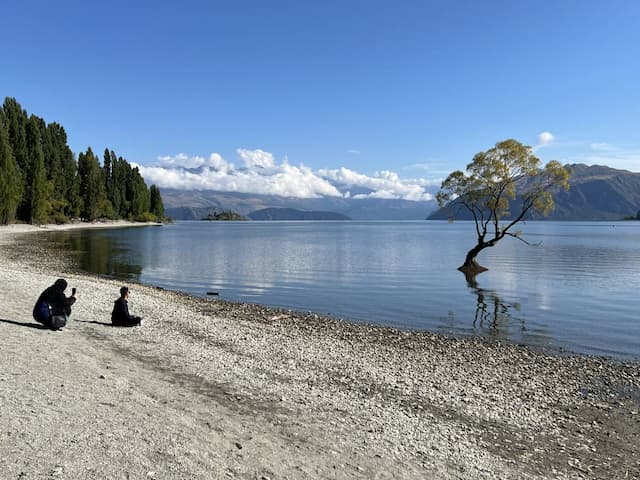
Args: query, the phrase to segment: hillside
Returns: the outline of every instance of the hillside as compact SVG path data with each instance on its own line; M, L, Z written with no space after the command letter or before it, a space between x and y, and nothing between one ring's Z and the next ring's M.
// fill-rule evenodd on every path
M253 220L267 220L286 221L284 220L307 221L311 220L320 221L345 220L350 220L350 218L342 214L325 211L305 211L289 208L267 208L252 212L247 216Z
M304 211L315 211L330 212L343 215L354 220L422 220L437 207L436 201L414 201L394 199L332 197L306 198L282 197L271 195L264 195L230 192L162 189L162 195L167 215L177 220L196 220L202 218L215 211L230 210L246 215L259 210L269 208L289 208Z
M571 172L570 181L570 187L568 191L561 190L554 193L554 200L557 207L544 219L555 220L620 220L628 216L635 216L640 207L640 174L599 165L589 166L582 164L567 165ZM453 213L450 209L445 208L435 211L426 218L433 220L442 220L453 216L457 219L464 220L472 219L470 213L463 208ZM512 202L511 212L517 211L518 199ZM531 219L541 218L533 216Z

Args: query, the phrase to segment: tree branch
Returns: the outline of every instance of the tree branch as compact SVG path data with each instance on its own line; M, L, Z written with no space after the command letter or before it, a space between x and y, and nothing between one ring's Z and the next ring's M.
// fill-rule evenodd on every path
M519 240L529 246L538 246L542 244L542 242L537 242L535 243L529 242L526 240L520 237L519 235L508 232L505 232L505 235L508 236L515 238Z

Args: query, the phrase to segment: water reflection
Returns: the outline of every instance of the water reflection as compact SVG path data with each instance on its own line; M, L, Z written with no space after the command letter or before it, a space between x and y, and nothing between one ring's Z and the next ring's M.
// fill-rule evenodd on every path
M245 222L234 224L215 222L186 222L160 228L136 228L105 231L59 232L52 238L54 246L70 253L78 268L96 274L125 278L200 295L216 290L225 300L252 301L292 309L311 310L357 321L376 322L397 327L433 330L456 335L476 335L539 346L564 347L584 352L638 359L640 327L637 317L640 301L628 292L640 291L640 248L640 227L623 229L626 236L604 230L599 223L591 226L546 222L527 225L531 235L545 241L535 249L516 242L504 243L499 250L488 251L483 261L492 268L477 279L463 279L456 268L469 242L469 225L415 222Z
M62 248L71 254L75 267L83 271L99 275L105 275L125 279L138 279L142 272L142 265L133 262L128 249L114 238L108 235L87 235L83 232L59 232L51 235L51 242L58 248Z
M496 290L492 289L483 288L479 286L476 275L465 274L467 285L476 298L476 304L473 325L474 329L487 329L489 334L498 338L509 338L510 336L508 332L515 323L519 323L522 331L526 330L525 322L523 318L517 318L512 315L512 309L518 312L522 311L520 302L509 303L503 300L499 295Z

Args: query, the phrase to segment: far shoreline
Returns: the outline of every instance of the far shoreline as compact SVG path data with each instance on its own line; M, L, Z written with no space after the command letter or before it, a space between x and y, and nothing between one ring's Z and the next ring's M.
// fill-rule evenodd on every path
M164 224L160 222L139 222L124 220L103 220L105 221L79 222L75 222L60 224L49 224L35 225L23 223L12 223L8 225L0 225L0 231L5 231L14 234L43 232L54 231L76 230L89 229L103 229L135 227L158 226L163 226Z

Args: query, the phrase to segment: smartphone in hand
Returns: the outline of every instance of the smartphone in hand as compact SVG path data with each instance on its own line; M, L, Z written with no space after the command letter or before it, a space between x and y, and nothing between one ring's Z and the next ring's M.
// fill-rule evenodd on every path
M77 289L76 291L76 287L73 287L72 290L72 296L75 296Z

